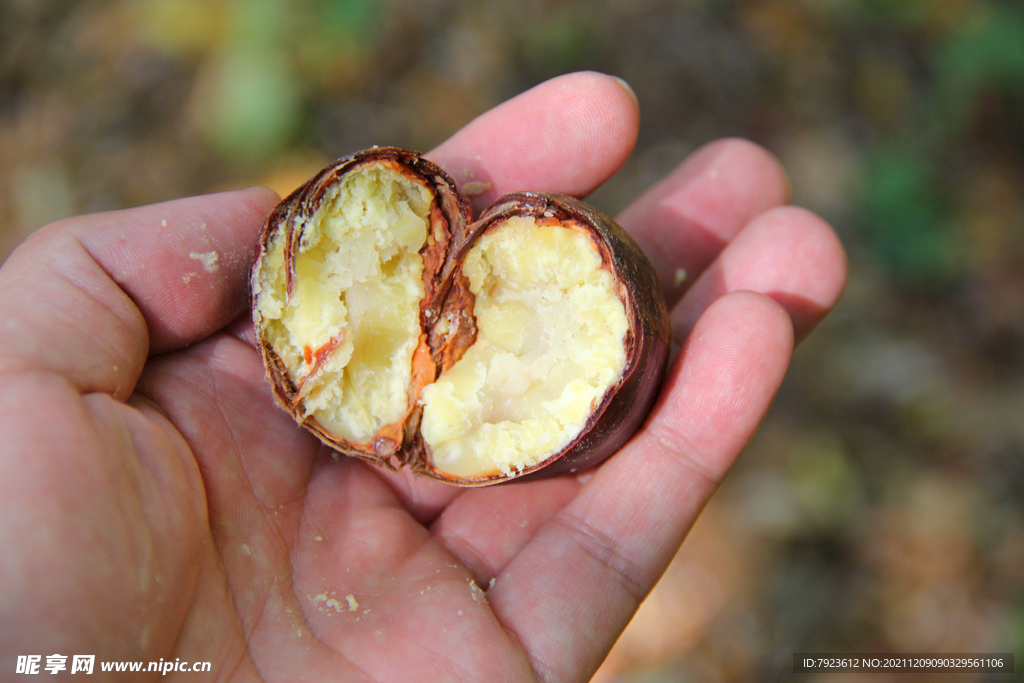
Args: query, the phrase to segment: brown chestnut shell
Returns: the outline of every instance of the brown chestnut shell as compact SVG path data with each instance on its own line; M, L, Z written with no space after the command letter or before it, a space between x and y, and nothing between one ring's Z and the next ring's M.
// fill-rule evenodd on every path
M630 236L607 215L570 196L531 192L513 193L500 198L472 225L470 206L447 173L414 152L393 148L373 148L336 161L282 201L268 217L252 273L252 311L258 344L277 403L323 442L341 452L392 469L404 465L419 474L461 486L477 486L579 472L596 465L615 453L641 426L656 399L668 362L670 331L667 310L654 268ZM474 298L461 269L463 260L480 237L516 216L531 218L538 225L559 225L587 234L601 257L601 267L611 272L629 325L624 342L626 362L618 378L594 404L583 428L566 447L525 469L508 473L494 471L470 478L450 475L434 467L431 450L418 430L421 416L420 391L454 365L476 340L476 323L473 313ZM265 267L269 242L284 235L288 270L286 279L289 297L295 276L292 255L302 237L301 228L317 213L329 188L347 174L373 165L385 166L427 188L432 196L427 243L422 247L424 295L418 311L422 333L414 354L407 410L397 422L386 425L367 443L351 443L323 427L312 414L303 418L302 391L264 334L265 323L257 306L260 270ZM442 331L437 322L443 319L455 322Z

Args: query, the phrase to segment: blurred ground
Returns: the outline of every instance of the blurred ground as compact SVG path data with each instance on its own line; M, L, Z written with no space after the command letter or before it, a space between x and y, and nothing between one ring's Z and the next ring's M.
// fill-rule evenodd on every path
M644 117L638 148L622 172L591 199L613 213L698 146L722 135L747 136L779 154L791 173L795 200L833 221L851 253L851 284L837 310L804 345L766 423L597 677L601 683L714 682L789 679L793 651L1014 651L1024 667L1024 15L1020 2L989 0L478 0L0 0L0 259L32 230L55 218L259 183L287 192L333 157L380 143L427 150L484 110L552 75L588 67L624 77L639 95ZM860 683L860 675L805 676L800 680ZM998 676L917 676L915 680L1004 680Z

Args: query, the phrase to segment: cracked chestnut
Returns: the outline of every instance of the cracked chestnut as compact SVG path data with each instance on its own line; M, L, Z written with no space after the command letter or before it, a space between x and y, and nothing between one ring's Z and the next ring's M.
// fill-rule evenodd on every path
M501 197L472 224L470 205L445 171L411 151L378 147L336 161L280 203L268 218L252 273L252 310L257 340L277 402L305 427L338 451L390 468L407 466L424 475L466 487L580 471L609 458L640 427L657 396L670 352L668 316L654 268L625 231L604 214L569 196L519 192Z

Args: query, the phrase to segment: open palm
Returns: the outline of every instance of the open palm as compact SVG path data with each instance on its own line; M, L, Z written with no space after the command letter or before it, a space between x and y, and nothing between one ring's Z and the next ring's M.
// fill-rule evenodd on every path
M247 190L62 221L39 231L15 252L0 273L0 672L10 677L17 654L96 654L97 660L210 661L215 680L318 681L584 681L590 677L672 556L710 494L754 432L782 379L794 343L832 307L845 281L845 256L828 226L807 211L785 206L789 186L775 159L751 143L728 139L704 147L619 217L656 263L672 310L674 335L682 346L654 411L643 430L616 456L588 475L466 491L332 454L273 404L245 313L247 276L262 222L278 198L264 189ZM476 182L481 206L505 191L540 190L583 196L614 174L637 139L638 111L632 95L615 79L587 72L551 80L485 114L429 155L461 183Z

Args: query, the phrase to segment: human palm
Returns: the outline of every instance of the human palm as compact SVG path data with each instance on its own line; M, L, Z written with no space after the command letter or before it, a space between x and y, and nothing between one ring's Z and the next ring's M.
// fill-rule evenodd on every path
M10 676L17 654L95 654L98 661L210 661L216 680L317 681L581 681L589 678L669 561L702 507L760 422L784 374L794 340L807 332L836 301L845 280L845 258L830 228L810 213L783 205L789 188L776 161L751 143L731 140L709 144L627 209L620 219L652 257L666 290L680 351L653 413L640 433L605 465L583 476L479 489L461 489L335 456L273 404L245 313L247 276L262 222L277 199L271 191L253 189L62 221L33 235L0 270L0 435L0 671ZM633 96L612 78L576 73L547 82L482 116L428 156L461 182L490 183L476 199L483 205L503 192L532 189L584 196L618 170L635 143L638 114Z

